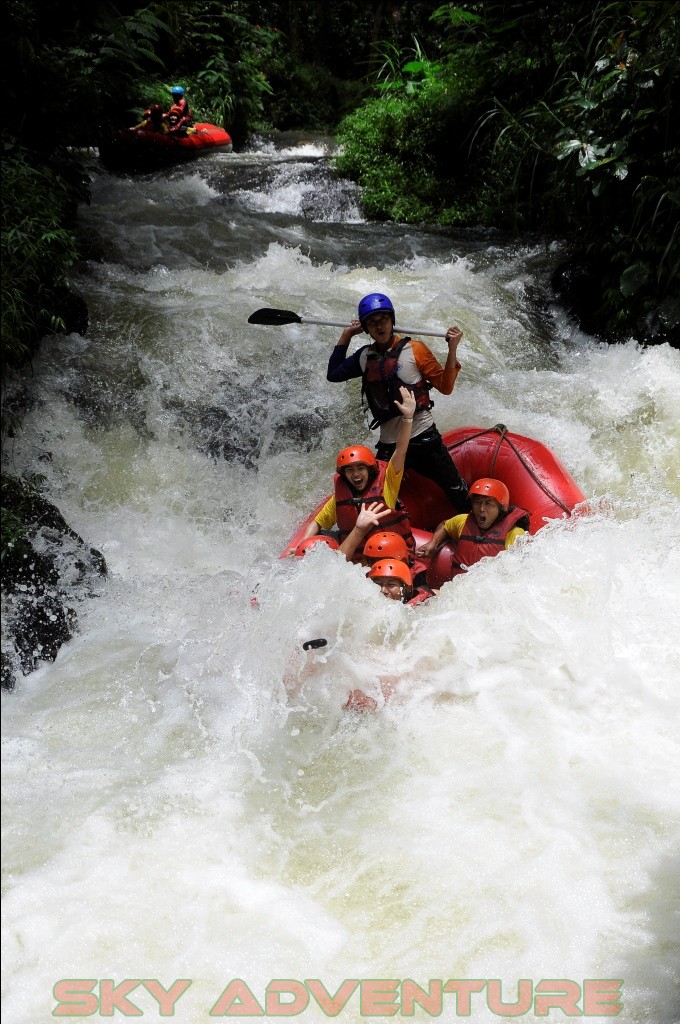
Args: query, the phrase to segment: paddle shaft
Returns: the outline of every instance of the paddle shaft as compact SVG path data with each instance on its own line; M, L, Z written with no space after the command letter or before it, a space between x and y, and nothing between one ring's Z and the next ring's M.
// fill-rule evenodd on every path
M440 331L435 331L411 327L395 326L393 331L401 335L412 335L434 337L445 338L447 333ZM300 317L299 322L305 324L312 324L336 327L344 329L350 325L345 323L313 319L304 317Z

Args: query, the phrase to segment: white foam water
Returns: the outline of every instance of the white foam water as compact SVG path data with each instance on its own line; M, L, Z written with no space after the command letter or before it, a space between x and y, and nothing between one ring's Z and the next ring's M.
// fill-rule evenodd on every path
M427 990L434 979L501 979L506 1003L517 999L520 981L618 979L625 1024L671 1024L678 1021L679 652L680 560L678 505L680 360L677 350L599 346L553 309L547 328L524 294L538 254L530 249L482 245L417 236L420 255L395 225L370 248L363 225L340 261L317 255L313 222L262 223L269 201L256 201L234 237L234 212L195 170L141 181L101 177L83 221L105 241L107 258L80 279L93 315L89 335L51 340L35 364L39 400L9 453L14 472L37 472L72 526L107 557L109 576L78 609L80 630L56 657L3 695L4 806L3 1011L9 1024L46 1022L59 1005L91 1010L91 1019L114 1015L102 981L192 979L175 1006L175 1020L207 1022L232 979L242 979L262 1007L272 979L320 979L331 994L346 980L410 979ZM246 318L258 306L279 306L323 319L351 318L358 298L371 289L389 293L404 322L463 326L462 373L451 398L435 397L439 429L500 422L551 447L587 494L585 514L556 523L444 587L440 596L413 610L383 599L361 570L324 549L297 560L277 558L301 519L330 488L335 451L355 439L370 444L355 385L328 385L324 370L336 334L330 328L251 326ZM470 1021L502 1020L487 987L472 995ZM94 979L95 1009L53 986L67 979ZM354 687L376 697L377 713L346 713L341 707ZM163 1019L158 1001L140 984L127 997L150 1020ZM371 1011L355 992L337 1019L356 1022ZM312 997L299 1019L314 1024L329 1017ZM561 1008L535 1017L535 1004L518 1019L566 1020ZM446 995L442 1019L457 1020L463 1004ZM385 680L397 689L390 701L381 699ZM328 641L305 653L308 638Z

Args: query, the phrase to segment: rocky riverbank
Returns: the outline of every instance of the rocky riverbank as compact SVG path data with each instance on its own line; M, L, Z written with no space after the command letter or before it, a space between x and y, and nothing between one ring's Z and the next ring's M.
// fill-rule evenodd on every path
M96 582L108 574L104 556L84 540L70 527L57 507L40 494L39 484L3 474L2 485L2 633L1 672L2 689L14 689L19 675L26 675L35 670L42 661L54 661L62 645L72 638L78 627L77 605L94 594Z

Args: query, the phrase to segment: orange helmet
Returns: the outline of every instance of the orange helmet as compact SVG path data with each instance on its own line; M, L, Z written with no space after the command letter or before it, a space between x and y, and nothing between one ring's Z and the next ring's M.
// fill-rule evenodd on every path
M412 585L412 576L411 569L402 561L392 558L383 558L377 562L372 566L367 574L367 578L371 579L380 578L394 578L400 580L410 588Z
M297 556L302 556L314 545L318 543L324 543L333 550L337 550L339 547L338 541L333 538L325 535L315 535L302 540L297 546L294 553Z
M472 484L468 492L468 497L475 495L490 497L496 500L504 511L507 511L510 501L509 492L507 486L499 480L491 478L480 478Z
M399 560L408 561L409 555L409 550L403 537L395 532L384 531L370 535L364 546L363 555L368 558L377 559L384 559L389 558Z
M343 449L338 454L336 462L336 471L338 472L352 464L364 464L370 468L378 466L375 454L368 447L361 445L355 445Z

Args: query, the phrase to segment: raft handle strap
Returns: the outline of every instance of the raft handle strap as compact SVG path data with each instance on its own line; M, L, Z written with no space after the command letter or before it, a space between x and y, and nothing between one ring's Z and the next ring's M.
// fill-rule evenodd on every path
M541 490L569 516L572 511L541 481L509 437L507 427L503 424L497 424L493 427L482 430L461 440L446 445L450 453L453 449L459 447L476 438L489 433L498 433L499 437L497 445L492 457L490 471L490 476L493 476L496 459L504 439L517 457L521 464Z

